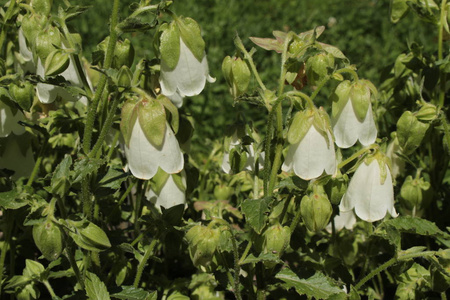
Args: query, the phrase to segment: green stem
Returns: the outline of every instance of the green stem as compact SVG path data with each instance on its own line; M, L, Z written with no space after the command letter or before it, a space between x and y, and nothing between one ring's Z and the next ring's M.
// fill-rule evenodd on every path
M233 233L233 231L230 224L228 224L228 230L230 231L231 235L231 239L233 247L234 263L234 291L233 291L235 296L237 300L242 300L241 294L240 291L240 268L239 253L237 244L236 239Z
M392 258L371 272L367 275L355 285L355 289L358 290L368 281L372 279L372 278L393 265L401 261L403 261L415 258L421 257L425 257L434 256L436 252L434 251L423 251L425 252L400 254L396 259L396 257Z
M50 284L48 280L45 280L41 282L45 285L45 286L50 294L52 298L52 299L57 298L58 298Z
M105 158L108 162L111 158L113 153L116 148L115 145L117 144L120 137L121 132L120 131L116 131L114 138L111 144L112 146L110 147L108 152Z
M142 274L148 260L153 252L154 247L156 246L157 240L155 237L147 249L142 260L138 266L138 267L135 279L133 285L136 288L138 288Z
M31 186L35 178L39 172L40 167L43 159L45 150L47 145L47 141L44 136L44 140L45 139L42 146L40 150L33 169L31 174L26 184L26 186Z
M85 288L84 281L84 276L83 278L79 269L75 259L74 250L72 246L70 245L69 245L66 250L65 252L67 256L67 257L76 277L78 282L83 289Z
M443 58L443 48L444 22L446 22L445 18L447 18L447 11L446 6L447 0L443 0L441 4L440 15L439 29L438 36L438 60L442 60ZM445 98L446 86L446 72L444 72L441 68L440 71L440 86L439 101L439 105L440 107L444 107Z
M90 151L93 130L97 108L100 99L107 82L107 76L102 73L100 77L98 85L91 103L89 106L87 116L83 142L83 149L85 153L89 153ZM109 41L103 66L104 70L110 68L113 60L115 48L117 40L117 32L118 16L120 0L114 0L112 14L111 13L110 34Z
M305 100L308 106L311 108L315 107L314 103L311 97L310 97L306 94L302 92L298 91L290 91L285 94L287 96L296 96L301 98Z
M297 226L300 220L301 216L300 204L298 204L298 209L293 221L292 222L290 226L290 232L293 233Z
M260 77L253 60L251 55L245 48L242 42L242 41L238 35L237 34L234 40L235 46L244 54L244 58L247 62L248 63L253 74L261 89L265 92L266 88Z
M0 36L0 51L1 53L3 49L3 45L6 35L6 24L8 20L9 19L5 19L3 24ZM5 16L9 16L11 15L15 5L16 1L12 0L9 2L9 6L5 14Z
M252 246L252 241L250 240L247 245L238 263L240 264L244 261L248 254Z
M116 115L116 110L120 101L120 95L115 95L114 99L112 103L106 120L102 128L98 139L88 156L91 158L95 157L96 154L100 149L113 123L114 118ZM111 148L115 148L114 143L111 147Z
M347 159L343 161L338 165L338 169L340 169L355 159L359 158L358 157L371 150L377 149L379 147L377 144L373 144L361 149L355 153L350 157Z
M357 73L354 69L350 68L343 68L341 69L340 69L334 72L334 73L339 74L343 73L347 73L351 74L355 81L358 81L359 79L359 77Z

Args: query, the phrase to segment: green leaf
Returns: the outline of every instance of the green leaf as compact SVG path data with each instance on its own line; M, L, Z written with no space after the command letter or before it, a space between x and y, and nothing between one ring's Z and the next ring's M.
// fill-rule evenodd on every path
M120 188L123 181L125 181L128 177L127 173L125 173L122 169L118 169L113 167L110 167L105 175L99 182L99 188L104 188L116 190Z
M409 7L407 3L408 0L393 0L391 1L390 10L390 16L391 22L396 23L400 20L406 15L409 10Z
M240 263L242 265L251 263L264 262L264 261L271 262L279 263L282 262L279 258L279 256L274 254L270 252L266 253L262 253L257 257L256 257L252 254L248 255L245 259L245 260Z
M74 169L71 174L73 179L72 183L76 183L79 182L87 176L99 169L100 166L104 163L103 159L99 159L85 157L75 162L74 167Z
M70 155L66 155L64 159L61 162L56 168L53 174L51 181L51 192L62 197L66 195L71 185L69 180L70 168L72 164L72 159Z
M175 134L177 134L179 127L179 121L180 123L178 110L171 100L165 96L161 94L157 96L157 101L159 101L170 114L170 123L173 130Z
M124 33L137 32L141 32L146 31L155 27L157 23L157 18L154 18L152 22L144 22L138 18L135 18L129 17L117 25L118 30Z
M248 199L243 202L241 207L244 214L245 214L246 220L253 229L259 234L261 233L266 224L268 216L270 209L269 207L272 202L272 198L270 197L259 199Z
M86 220L75 221L73 220L67 220L67 225L69 229L69 234L77 245L84 249L92 251L100 251L105 250L111 247L111 244L105 232L99 227L93 223Z
M14 276L9 280L7 286L6 284L5 289L13 289L17 287L21 287L25 286L31 282L32 280L31 278L27 276L17 275L15 276Z
M91 6L82 6L74 5L76 6L71 6L65 9L64 12L64 17L66 21L66 22L71 20L75 18L83 13L88 10Z
M109 300L110 296L106 287L104 283L93 273L88 272L86 278L85 282L86 292L88 299L93 300Z
M434 237L440 242L448 247L450 246L450 234L447 233L438 228L435 223L421 218L417 218L409 216L402 216L394 219L387 220L381 224L374 233L375 234L387 238L388 241L395 246L400 247L400 243L401 233L406 233Z
M161 59L172 71L177 65L179 60L180 54L180 37L178 29L176 26L176 23L172 22L172 23L168 25L166 29L162 33L160 39L160 47Z
M191 51L194 56L200 63L205 55L205 43L201 35L201 31L199 26L196 21L190 18L177 18L176 22L178 26L181 38L185 44Z
M320 272L316 272L314 275L307 279L300 279L293 271L288 268L284 268L275 277L285 282L284 286L287 288L294 288L299 295L305 295L310 298L321 299L327 299L331 296L337 294L343 293L343 291L337 286L331 284L331 280Z
M138 104L138 120L144 134L150 143L157 148L162 147L164 140L165 135L166 127L166 115L164 107L161 103L153 99L142 99Z
M6 210L7 209L17 209L27 205L30 202L20 197L20 195L15 188L13 190L6 192L4 192L0 193L0 207L1 207Z
M156 300L157 298L157 293L156 291L150 292L148 292L140 288L136 288L132 286L121 286L120 288L121 290L111 295L112 298L128 300Z
M404 154L408 155L414 152L420 145L429 127L429 124L423 123L418 120L413 113L409 111L405 111L397 122L397 135L400 147L402 148Z

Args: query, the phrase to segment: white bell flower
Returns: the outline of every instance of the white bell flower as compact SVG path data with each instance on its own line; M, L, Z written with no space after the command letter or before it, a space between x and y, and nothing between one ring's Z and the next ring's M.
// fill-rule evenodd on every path
M177 107L181 107L182 103L181 99L186 96L194 96L200 94L204 88L206 81L211 82L215 81L209 74L209 70L206 55L204 55L201 61L198 60L180 37L180 54L178 62L174 69L169 68L165 61L161 59L161 73L160 77L161 93L171 99Z
M231 168L229 156L230 151L233 147L237 146L241 143L240 142L236 134L234 134L231 139L230 145L230 149L225 151L224 154L221 167L222 167L222 169L225 173L230 174L231 172ZM247 161L243 169L243 170L250 171L255 171L255 153L253 145L248 145ZM265 153L260 153L259 156L259 165L258 165L260 169L263 168L264 154Z
M4 103L0 99L0 137L6 137L12 133L16 135L22 135L25 131L25 127L17 123L25 119L24 114L18 109L15 115L9 106Z
M334 216L334 221L335 231L339 231L345 228L349 230L352 230L357 221L355 214L353 210L346 211L342 211L340 210L338 215ZM332 226L331 222L327 225L326 230L331 233L332 231Z
M177 205L186 204L185 189L180 188L176 183L174 179L174 175L169 175L163 185L159 192L155 192L152 188L152 184L146 195L147 199L151 202L155 204L156 207L163 207L167 209ZM181 173L181 181L184 187L186 186L186 176L184 170Z
M159 167L167 173L171 174L180 172L183 168L184 164L184 159L178 142L173 131L168 123L166 123L165 136L161 147L154 146L146 137L142 129L138 117L133 126L129 144L129 146L125 146L125 152L128 162L129 169L135 177L142 179L151 179L157 172Z
M19 52L21 57L20 66L24 73L34 73L36 68L34 60L32 51L30 49L27 45L27 42L24 34L22 28L19 28L18 33Z
M342 111L334 122L333 129L336 145L341 148L348 148L354 145L358 139L363 146L367 146L375 142L377 135L377 131L374 120L371 105L369 105L366 116L362 122L357 117L353 108L352 101L348 100Z
M38 83L36 87L37 95L41 103L49 104L55 101L59 95L63 100L68 101L82 101L83 103L87 103L87 100L85 96L76 97L71 94L64 88L59 86L43 83ZM67 69L60 74L63 77L74 86L83 87L82 81L71 58ZM38 59L36 74L44 78L45 78L45 69L40 59Z
M340 211L348 211L354 208L357 216L363 220L369 222L373 222L384 218L387 212L393 217L398 217L394 205L394 196L392 178L388 165L382 160L373 159L369 163L363 162L359 165L350 181L348 188L342 199L340 207ZM381 176L384 170L386 176ZM383 170L379 167L381 163Z
M331 133L327 130L328 144L325 137L316 129L314 125L311 125L304 137L297 143L290 146L284 163L282 167L283 171L288 172L293 169L295 174L304 180L308 180L316 178L322 175L324 171L329 175L333 175L337 170L335 150Z

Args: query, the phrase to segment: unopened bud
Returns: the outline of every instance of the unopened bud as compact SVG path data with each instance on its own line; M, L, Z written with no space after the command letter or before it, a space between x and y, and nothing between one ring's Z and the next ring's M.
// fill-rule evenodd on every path
M316 85L327 76L328 70L334 67L334 58L331 54L327 53L320 53L316 55L309 58L306 63L306 71L308 82L312 84L312 85Z
M315 192L308 196L307 195L303 197L300 205L300 209L301 215L306 226L310 231L316 232L321 230L325 228L329 222L332 212L332 208L331 204L326 195L327 194Z
M425 181L422 177L413 179L412 176L407 176L401 188L400 194L402 202L405 205L407 209L412 210L415 208L418 210L424 208L429 201L431 197L432 191L430 183Z
M222 70L225 78L230 88L231 93L235 98L243 94L247 91L249 83L251 78L251 74L250 70L245 62L241 58L237 57L230 58L232 57L226 56L222 64Z
M217 200L228 200L232 194L234 189L229 186L222 184L219 185L216 185L214 189L214 195Z
M60 228L51 221L49 219L43 223L39 224L33 226L33 238L36 245L46 259L51 261L55 260L59 257L62 252L63 248L63 236Z
M56 50L55 45L59 47L61 46L61 40L60 31L55 27L51 26L46 30L40 31L36 37L36 48L37 54L41 60L41 61L45 62L48 55L55 50Z
M421 122L417 118L413 113L409 111L405 111L402 115L397 122L397 136L400 147L401 147L404 155L409 155L415 151L420 145L429 127L429 124Z
M130 69L125 65L123 65L120 69L118 75L117 81L117 85L120 87L130 87L132 81L133 75Z
M33 102L34 94L34 87L30 82L24 81L25 82L21 82L17 85L18 84L11 84L9 87L9 91L11 96L14 100L23 110L27 111L30 109Z
M60 74L66 70L69 65L70 61L70 59L69 54L64 51L64 50L59 49L51 52L47 57L45 61L45 75L48 76L54 76Z
M438 115L438 112L436 106L430 103L425 103L420 109L419 111L415 113L416 118L420 121L423 122L430 122L436 119Z
M53 0L32 0L31 3L31 5L35 12L42 15L46 15L50 14L53 2Z

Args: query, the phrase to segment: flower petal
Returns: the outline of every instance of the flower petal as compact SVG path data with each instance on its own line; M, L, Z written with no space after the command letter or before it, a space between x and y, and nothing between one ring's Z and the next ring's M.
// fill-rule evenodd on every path
M146 196L148 200L154 203L157 207L161 206L167 209L177 205L186 203L185 192L178 187L173 178L173 176L169 176L158 196L151 188L147 193ZM186 176L184 172L182 172L182 183L186 186Z
M360 126L359 135L359 139L360 143L364 146L367 146L374 143L376 139L377 135L377 131L373 116L372 107L370 104L365 118L363 122Z
M162 60L161 65L161 71L160 82L162 93L163 94L169 97L174 94L178 90L181 95L190 96L198 95L203 90L208 74L208 65L205 54L201 62L198 61L189 49L180 37L180 57L177 66L172 71Z
M325 170L327 174L334 174L336 170L336 161L334 148L334 144L330 143L328 147L326 140L317 130L313 124L310 128L302 140L294 147L295 151L293 161L294 161L293 166L295 174L301 178L307 180L319 177ZM328 133L330 140L332 136Z
M333 131L335 138L336 145L341 148L348 148L354 145L358 139L360 122L358 121L353 109L351 100L347 102L342 111L337 117L334 121L333 127Z
M184 163L184 159L175 136L169 125L167 124L164 140L162 147L158 149L151 144L146 138L137 119L136 121L131 134L129 147L125 146L125 152L127 157L130 170L135 177L142 179L150 179L155 175L159 166L167 173L171 174L180 172L182 170Z

